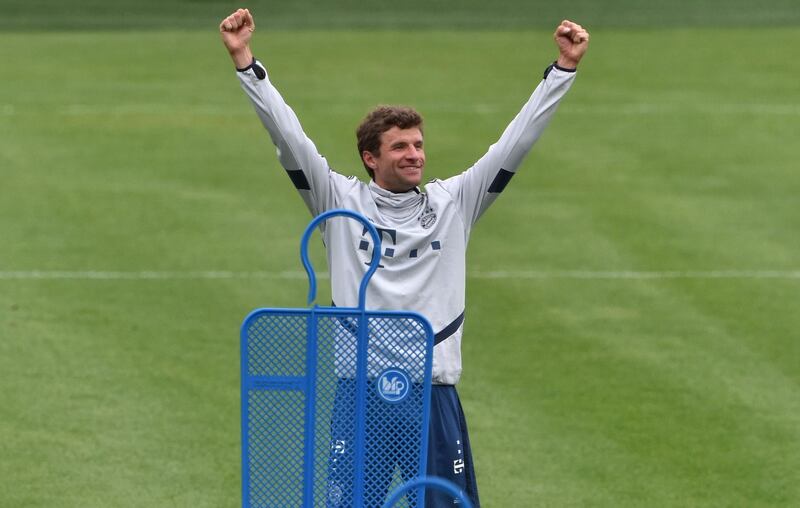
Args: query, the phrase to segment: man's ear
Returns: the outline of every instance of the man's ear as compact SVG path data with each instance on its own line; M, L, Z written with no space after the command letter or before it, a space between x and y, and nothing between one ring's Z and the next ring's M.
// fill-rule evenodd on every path
M362 152L362 159L365 164L374 171L378 165L375 160L375 156L369 151L366 150Z

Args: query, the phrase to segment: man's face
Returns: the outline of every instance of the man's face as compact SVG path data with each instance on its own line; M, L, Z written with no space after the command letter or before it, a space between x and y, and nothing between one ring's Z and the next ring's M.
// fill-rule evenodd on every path
M406 192L421 184L425 160L425 156L423 148L423 137L419 128L400 129L396 125L382 134L378 156L366 151L362 155L364 161L374 172L374 180L377 185L392 192Z

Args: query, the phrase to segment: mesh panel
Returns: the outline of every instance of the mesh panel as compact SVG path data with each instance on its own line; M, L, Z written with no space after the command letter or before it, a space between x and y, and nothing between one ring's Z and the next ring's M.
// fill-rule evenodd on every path
M425 402L422 382L425 376L426 338L424 326L414 318L374 317L369 319L368 376L367 418L365 442L365 485L364 506L382 506L388 493L401 484L426 472L419 467L423 440L423 406ZM390 396L401 390L399 384L409 382L408 392L400 402L388 402L385 397L387 390ZM400 502L394 506L415 506L415 491L408 494L407 504Z
M248 329L248 376L305 376L307 333L307 317L302 315L276 315L264 314L253 320Z
M338 317L322 316L317 319L318 341L318 350L316 387L317 395L317 448L321 453L316 454L314 467L317 498L326 501L318 506L345 507L353 506L356 414L355 405L356 387L355 380L356 348L359 318L351 316Z
M428 402L424 383L430 383L430 360L427 356L432 338L426 323L417 317L394 313L366 313L368 340L363 355L363 378L358 380L360 313L327 312L318 307L312 329L306 329L310 310L264 312L251 320L243 337L244 364L248 372L243 374L243 386L251 387L243 415L249 426L245 440L249 440L245 489L250 506L350 508L382 506L389 492L403 482L424 474L423 434L428 430L423 419ZM414 490L395 506L416 506ZM312 362L315 367L306 369L306 355L308 351L316 355ZM308 337L316 337L316 343L308 344ZM313 437L305 432L306 428L313 431Z
M304 416L305 398L302 392L273 390L254 390L249 393L250 414L249 419L250 438L249 443L249 459L250 481L249 506L267 508L297 506L303 506L303 478Z

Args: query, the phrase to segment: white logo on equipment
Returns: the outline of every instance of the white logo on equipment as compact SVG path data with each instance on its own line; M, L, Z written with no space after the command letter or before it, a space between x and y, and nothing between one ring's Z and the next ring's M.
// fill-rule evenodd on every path
M385 401L391 403L398 403L404 400L410 392L410 381L408 376L402 369L391 368L383 371L380 376L376 379L376 387L378 395Z
M331 448L331 450L336 454L344 454L346 448L346 444L345 441L341 440L336 440L332 443Z

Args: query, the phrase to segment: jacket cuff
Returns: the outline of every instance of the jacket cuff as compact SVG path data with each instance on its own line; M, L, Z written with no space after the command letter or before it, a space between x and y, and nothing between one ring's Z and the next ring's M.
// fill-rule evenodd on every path
M266 75L266 71L257 61L255 57L253 57L252 62L247 67L243 68L237 68L236 70L241 73L247 72L247 71L252 69L253 72L258 79L261 80L265 79Z
M576 72L577 68L567 68L559 66L556 62L554 62L546 68L544 72L543 79L546 79L550 73L554 68L561 71L565 72L574 73Z

